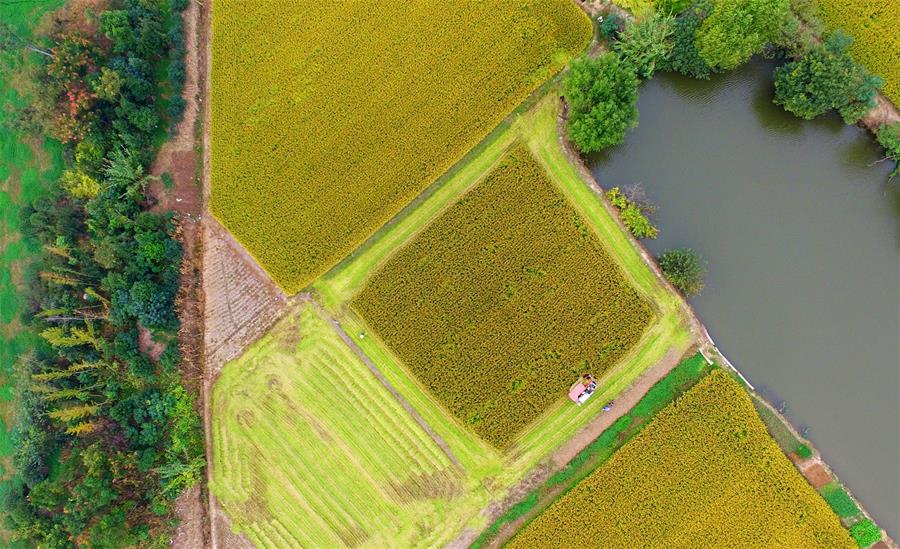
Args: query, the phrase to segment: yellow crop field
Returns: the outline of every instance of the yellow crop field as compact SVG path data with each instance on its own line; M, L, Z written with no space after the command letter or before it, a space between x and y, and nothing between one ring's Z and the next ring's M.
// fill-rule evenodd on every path
M591 36L591 22L571 0L480 0L476 2L413 1L409 2L325 2L313 0L217 0L213 12L212 68L211 211L287 293L295 293L340 261L455 163L531 93L588 44Z
M702 548L731 547L851 548L857 546L826 503L800 475L769 435L755 411L748 393L724 371L716 370L656 416L653 422L602 466L526 526L507 546L514 548L551 547L593 547Z
M567 393L569 386L585 372L600 376L626 354L641 337L654 315L648 303L634 290L584 219L553 183L525 145L515 145L476 186L469 190L384 264L351 303L352 307L444 406L483 439L499 448L506 448L516 435Z
M895 0L819 0L820 10L827 24L832 28L842 28L855 39L850 49L851 53L856 60L862 63L871 71L885 79L884 93L896 104L900 104L900 4Z

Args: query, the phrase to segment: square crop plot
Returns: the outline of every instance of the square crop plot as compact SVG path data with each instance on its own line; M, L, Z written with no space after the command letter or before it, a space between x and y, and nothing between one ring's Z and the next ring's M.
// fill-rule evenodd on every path
M439 401L483 439L499 448L508 448L518 433L562 397L583 372L598 376L617 362L638 341L654 315L649 305L630 285L594 233L552 182L525 146L520 145L504 156L488 175L383 265L350 304Z

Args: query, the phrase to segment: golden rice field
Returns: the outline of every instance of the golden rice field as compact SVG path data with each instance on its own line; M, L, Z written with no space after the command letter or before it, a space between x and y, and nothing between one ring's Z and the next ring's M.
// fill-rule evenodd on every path
M474 505L466 502L472 491L450 460L367 369L312 306L305 304L299 313L289 315L241 357L226 366L212 394L213 445L211 489L231 519L232 526L260 548L362 546L376 547L395 546L409 547L442 544L463 526Z
M647 427L603 465L524 528L507 546L513 548L552 547L619 547L672 548L773 547L846 549L857 547L834 513L782 453L757 415L746 391L724 371L716 370L664 410Z
M216 0L212 24L212 121L211 210L286 292L295 293L341 260L457 161L533 91L589 43L591 22L571 0L481 0L477 2L414 1L410 2L325 2L310 0Z
M585 372L600 376L626 354L641 337L654 315L648 303L635 291L587 223L555 185L527 147L520 144L498 160L494 168L376 271L350 305L445 407L483 439L499 448L507 448L516 435L566 394L571 384Z
M819 0L819 8L827 24L832 28L842 28L855 39L850 49L851 53L856 60L862 63L871 71L885 79L884 94L896 104L900 104L900 4L895 0Z

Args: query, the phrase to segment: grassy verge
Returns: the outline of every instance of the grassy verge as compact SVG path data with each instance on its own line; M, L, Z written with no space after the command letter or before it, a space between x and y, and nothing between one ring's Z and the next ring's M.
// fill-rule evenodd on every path
M796 451L800 447L802 443L776 414L762 401L762 397L751 391L753 398L753 403L759 415L773 439L775 440L786 454L790 454Z
M0 174L0 502L15 480L11 464L11 456L14 450L11 438L14 416L13 376L16 359L35 344L35 336L22 328L19 321L23 298L21 294L28 265L38 254L37 245L22 235L19 210L43 193L49 181L58 177L62 170L62 148L56 141L33 142L8 126L12 111L26 104L27 100L15 87L13 75L35 59L25 54L0 53ZM0 3L0 20L11 25L21 36L28 36L41 15L62 5L63 0L29 1ZM0 540L7 542L5 532L0 531Z
M563 468L557 471L540 487L519 503L513 506L486 529L472 545L472 549L482 547L498 534L508 524L521 519L529 520L537 515L607 460L621 447L637 434L656 414L679 396L691 388L701 378L712 369L699 353L683 361L664 378L654 385L636 405L576 456Z

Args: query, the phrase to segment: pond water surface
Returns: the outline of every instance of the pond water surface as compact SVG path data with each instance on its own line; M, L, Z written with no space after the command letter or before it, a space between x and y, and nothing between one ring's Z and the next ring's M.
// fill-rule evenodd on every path
M843 125L837 116L802 122L772 103L772 64L756 60L740 70L704 83L672 75L658 75L641 88L639 127L629 134L624 144L590 158L592 170L603 188L640 184L659 211L652 217L660 230L659 239L644 241L654 254L671 247L693 247L706 258L708 271L704 293L691 301L719 348L772 403L785 403L788 416L798 428L809 428L809 436L828 462L885 529L895 537L900 533L900 230L900 182L887 183L888 162L868 166L879 157L879 150L864 130Z

